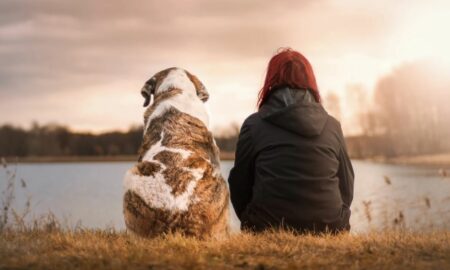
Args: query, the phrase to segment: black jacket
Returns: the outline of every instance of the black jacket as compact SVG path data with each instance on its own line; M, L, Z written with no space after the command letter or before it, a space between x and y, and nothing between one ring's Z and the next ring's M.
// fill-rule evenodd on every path
M354 175L352 166L347 153L340 123L326 112L320 103L315 102L308 90L291 89L285 87L273 91L258 112L251 115L243 123L238 140L234 166L230 173L229 182L232 203L244 229L260 231L270 227L288 227L301 231L339 231L349 229L350 206L353 198L353 189Z

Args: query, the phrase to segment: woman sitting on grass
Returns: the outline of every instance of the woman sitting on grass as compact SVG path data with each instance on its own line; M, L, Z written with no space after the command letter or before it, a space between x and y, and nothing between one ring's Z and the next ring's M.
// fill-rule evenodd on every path
M326 112L320 102L320 97L312 67L304 56L292 49L284 49L273 57L269 63L264 85L258 95L258 111L248 117L242 125L237 146L234 168L230 172L229 181L232 203L241 223L241 229L258 232L270 228L288 228L300 232L337 232L349 230L350 207L353 197L353 189L354 175L352 166L347 153L340 123Z

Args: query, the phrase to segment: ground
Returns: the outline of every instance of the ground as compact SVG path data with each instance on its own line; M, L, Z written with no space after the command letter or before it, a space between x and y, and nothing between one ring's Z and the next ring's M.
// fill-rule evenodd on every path
M0 233L0 269L301 269L450 269L450 232L417 233L403 232L376 232L360 235L345 234L336 236L315 236L307 235L299 236L286 232L270 232L259 235L245 234L236 234L225 240L197 240L176 235L170 235L154 239L143 239L121 232L85 230L68 231L54 230L47 231L42 230L14 231L6 230Z

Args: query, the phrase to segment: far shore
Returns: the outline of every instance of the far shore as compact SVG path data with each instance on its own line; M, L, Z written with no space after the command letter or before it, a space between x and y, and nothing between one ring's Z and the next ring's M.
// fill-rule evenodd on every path
M115 155L113 156L39 156L17 157L5 157L6 162L9 164L20 163L60 163L83 162L134 162L138 160L138 155ZM221 160L234 160L234 152L223 152L219 155Z
M8 164L21 163L59 163L82 162L133 162L138 160L137 155L117 155L113 156L40 156L18 157L6 157L5 159ZM375 157L359 159L352 159L355 160L362 160L378 163L419 166L432 167L450 169L450 153L441 153L439 154L420 155L410 156L402 156L390 158L380 157ZM220 156L220 160L233 161L235 156L234 152L221 152Z
M450 153L440 153L438 154L417 155L409 156L402 156L387 158L383 157L379 157L364 159L365 160L381 163L391 164L404 165L419 166L441 168L446 169L450 169Z

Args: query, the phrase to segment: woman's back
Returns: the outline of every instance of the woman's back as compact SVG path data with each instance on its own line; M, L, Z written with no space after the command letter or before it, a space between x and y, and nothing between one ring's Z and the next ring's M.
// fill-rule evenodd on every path
M327 114L320 103L320 95L312 67L308 60L300 53L288 48L274 55L269 62L264 83L258 95L258 112L247 118L241 129L237 145L234 168L230 172L229 180L231 199L236 212L242 223L241 228L259 231L272 227L288 227L301 231L340 231L349 229L350 205L353 198L353 169L346 150L342 132L339 122Z
M340 123L327 114L320 104L314 101L309 91L282 87L273 91L258 112L248 117L242 128L237 149L235 165L230 174L229 180L233 205L244 226L258 230L273 226L285 225L300 230L322 229L326 227L332 230L348 226L349 211L353 190L353 172L345 150Z

